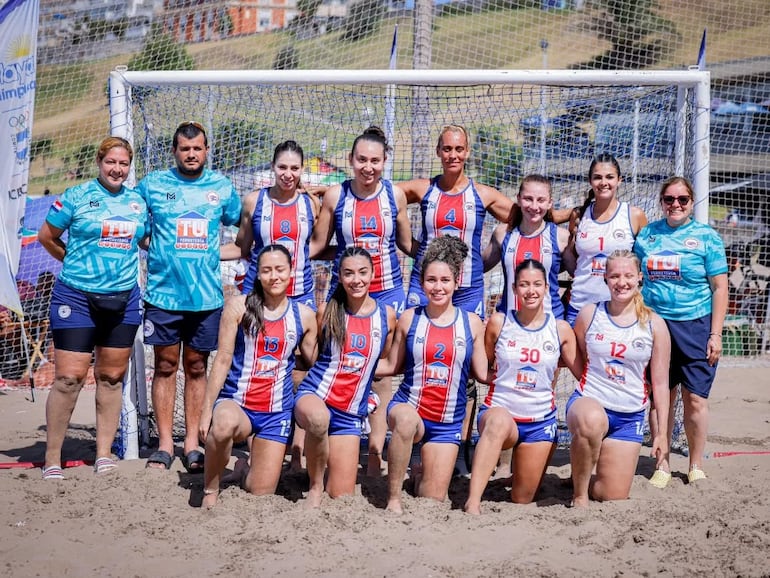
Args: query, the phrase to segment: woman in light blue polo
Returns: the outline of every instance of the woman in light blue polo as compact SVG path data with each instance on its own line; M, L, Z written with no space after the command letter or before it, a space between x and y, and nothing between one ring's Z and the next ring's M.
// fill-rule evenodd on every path
M683 177L671 177L661 186L660 201L664 218L649 224L637 236L634 250L640 259L644 278L642 293L646 304L665 320L671 335L671 363L670 368L671 408L676 394L675 387L680 384L684 409L684 424L689 450L689 465L688 482L693 483L706 477L702 470L708 422L708 397L715 377L717 364L722 351L722 330L728 302L727 264L723 242L714 229L693 219L694 192L690 183ZM651 481L657 487L665 487L671 477L668 460L660 464ZM669 437L673 426L673 410L669 416ZM651 419L651 429L654 436L658 425Z
M99 174L96 179L67 189L52 206L39 232L39 241L52 256L64 264L53 289L50 307L50 321L55 349L55 378L46 406L47 440L43 479L62 479L61 451L67 428L80 391L85 382L92 356L95 351L94 375L96 382L96 451L95 472L101 475L117 468L111 452L119 421L122 401L122 383L137 330L141 323L142 312L138 284L138 245L148 230L146 203L139 194L124 186L133 156L132 146L120 137L107 137L99 146L96 158ZM61 238L66 230L69 235L66 244Z

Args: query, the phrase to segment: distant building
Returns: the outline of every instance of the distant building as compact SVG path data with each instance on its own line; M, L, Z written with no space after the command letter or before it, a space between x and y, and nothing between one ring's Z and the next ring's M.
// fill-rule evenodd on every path
M239 36L271 31L284 28L298 13L296 0L232 0L225 2L206 0L165 0L163 20L165 30L179 42L187 43L204 41L224 36Z

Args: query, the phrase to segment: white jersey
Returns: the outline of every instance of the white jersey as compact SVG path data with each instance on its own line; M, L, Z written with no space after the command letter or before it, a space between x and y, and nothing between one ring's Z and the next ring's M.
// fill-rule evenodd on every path
M641 411L647 407L649 386L646 377L646 369L652 356L653 338L651 322L642 325L638 321L627 327L620 327L612 321L606 309L606 302L598 304L585 336L586 359L584 372L577 386L577 391L583 395L597 400L606 409L619 412L629 413Z
M578 312L586 305L608 300L610 296L604 280L607 257L615 250L631 250L634 243L634 235L631 220L631 206L622 201L613 216L606 222L598 222L593 219L594 204L590 205L581 219L577 229L575 244L577 259L570 296L570 306Z
M553 413L556 408L555 396L552 383L560 356L560 341L556 320L552 314L547 314L545 322L540 328L532 330L522 327L513 311L508 311L495 346L497 369L484 404L489 407L502 407L508 410L516 421L527 422L541 421Z

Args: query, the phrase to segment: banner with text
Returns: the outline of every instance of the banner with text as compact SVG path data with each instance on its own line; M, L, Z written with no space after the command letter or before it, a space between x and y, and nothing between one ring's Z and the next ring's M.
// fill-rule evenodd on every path
M36 80L36 56L39 9L39 0L9 0L0 9L0 250L0 303L21 314L21 307L14 277L18 269L25 204L29 173L31 136Z

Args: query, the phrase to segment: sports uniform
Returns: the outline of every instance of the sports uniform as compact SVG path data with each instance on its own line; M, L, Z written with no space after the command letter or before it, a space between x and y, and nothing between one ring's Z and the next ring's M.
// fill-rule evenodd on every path
M257 256L264 246L275 244L283 245L291 255L294 274L291 279L287 292L288 296L295 298L305 304L308 298L314 302L314 286L312 270L309 254L309 242L314 222L312 202L307 194L299 194L290 203L279 203L269 196L270 187L266 187L259 190L251 222L254 243L249 266L243 285L243 294L250 293L257 275Z
M384 348L389 333L387 307L378 302L375 310L367 316L359 316L346 313L346 333L344 347L340 348L336 341L328 338L318 359L298 388L297 397L313 393L323 399L332 414L329 434L360 434L363 423L368 413L368 399L376 366ZM341 419L353 424L353 429L359 431L335 431L336 423Z
M507 410L518 424L539 423L538 429L549 437L535 441L554 441L556 433L556 404L553 380L560 356L560 341L556 320L548 313L542 326L531 330L521 326L514 311L508 311L495 346L496 372L479 414L479 422L485 410L491 407L501 407ZM531 441L520 435L519 442Z
M418 307L406 336L405 345L406 351L404 379L389 405L389 411L396 403L407 403L416 408L426 427L425 442L436 441L459 444L462 424L466 410L466 384L468 380L473 349L473 339L467 312L457 307L454 321L446 326L440 326L431 321L422 307ZM431 439L431 425L450 427L439 429L443 439Z
M142 197L135 191L124 186L118 193L110 192L96 179L68 189L53 203L45 220L53 227L69 231L61 273L51 293L50 318L56 348L76 351L91 351L94 345L117 347L131 347L137 326L141 324L141 306L138 285L138 242L147 234L147 207ZM74 328L89 329L76 335L63 333Z
M291 414L294 403L292 374L295 364L295 350L304 332L298 303L290 300L286 311L277 320L264 320L264 329L257 334L246 334L240 324L237 330L233 360L218 400L231 399L240 405L252 423L253 431L259 438L265 418L274 423L278 416L269 414L281 414L277 424L285 426L270 434L266 438L286 443L291 429Z
M220 224L233 225L239 223L241 207L240 197L228 178L206 168L198 179L189 180L182 177L176 169L151 172L138 185L137 190L145 198L151 217L151 241L148 257L148 273L145 300L148 305L145 316L145 343L156 345L169 345L183 340L188 329L187 312L199 313L200 319L193 320L194 326L205 326L206 338L193 347L202 351L209 351L216 348L216 330L218 326L218 315L224 302L220 269ZM162 326L173 327L168 333L162 330Z
M671 335L672 344L669 383L672 388L680 383L690 391L707 399L716 374L717 364L709 365L707 358L708 336L711 330L712 289L708 278L727 273L728 269L722 239L711 227L693 220L673 229L663 219L652 223L640 231L634 249L641 263L645 281L641 291L645 302L665 320Z
M506 232L502 242L501 249L504 283L505 289L498 309L506 314L510 310L518 310L516 298L512 286L516 266L527 259L534 259L542 263L548 274L549 293L545 295L544 307L547 312L552 312L554 317L558 319L564 319L564 307L560 299L558 277L561 266L561 254L558 243L558 226L551 222L545 222L545 228L540 232L531 236L523 235L518 227L511 231Z
M429 187L420 204L422 219L422 228L421 241L410 280L408 306L427 305L427 299L421 286L421 263L428 245L434 238L443 235L452 235L461 239L470 249L461 269L458 288L453 296L453 304L484 317L484 296L483 263L481 255L481 240L486 210L471 178L463 190L457 193L451 193L441 190L438 184L440 176L436 176L431 181Z
M577 254L577 260L572 285L567 319L573 325L578 312L586 305L608 300L610 296L604 280L607 257L615 250L631 250L634 243L634 234L631 219L631 206L625 202L620 202L616 211L607 222L596 222L593 217L594 203L590 205L581 219L576 232L575 247Z
M649 385L646 378L646 370L652 355L653 341L652 326L649 322L643 325L638 322L624 328L613 322L607 311L607 302L602 302L597 305L585 335L586 358L584 371L574 393L567 406L567 412L577 396L586 396L597 400L606 410L611 423L608 437L641 442L643 433L644 413L649 401Z

